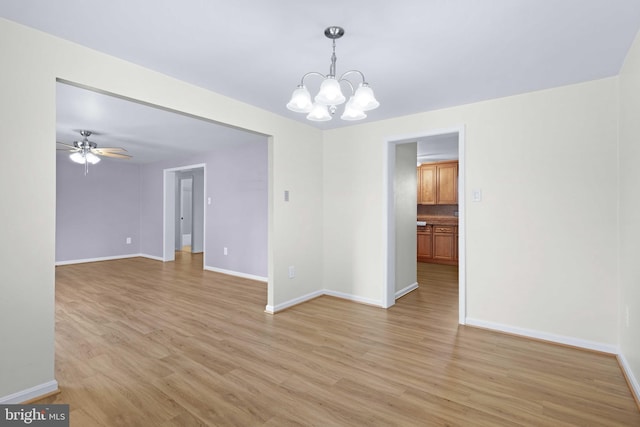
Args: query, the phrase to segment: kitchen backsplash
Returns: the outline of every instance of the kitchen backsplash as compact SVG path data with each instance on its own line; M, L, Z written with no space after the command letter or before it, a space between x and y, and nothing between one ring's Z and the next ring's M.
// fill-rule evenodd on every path
M453 216L457 215L458 209L458 204L454 205L417 205L417 215L445 216Z

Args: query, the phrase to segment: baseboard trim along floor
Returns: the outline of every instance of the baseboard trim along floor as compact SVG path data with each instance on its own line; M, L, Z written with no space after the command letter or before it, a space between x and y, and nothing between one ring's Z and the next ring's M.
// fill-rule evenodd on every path
M9 395L8 396L0 397L0 404L22 404L43 398L59 392L58 384L56 380L53 380Z

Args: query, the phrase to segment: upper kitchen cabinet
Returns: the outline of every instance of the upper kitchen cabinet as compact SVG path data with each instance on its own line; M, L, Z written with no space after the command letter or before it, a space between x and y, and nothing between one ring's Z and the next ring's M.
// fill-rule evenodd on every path
M458 204L457 193L458 161L454 162L440 163L436 164L437 186L437 204Z
M426 163L418 167L418 204L428 205L443 204L449 205L458 203L457 194L458 161L445 161L447 162Z
M424 164L417 168L418 172L418 204L431 205L437 204L437 188L436 190L437 177L436 164Z

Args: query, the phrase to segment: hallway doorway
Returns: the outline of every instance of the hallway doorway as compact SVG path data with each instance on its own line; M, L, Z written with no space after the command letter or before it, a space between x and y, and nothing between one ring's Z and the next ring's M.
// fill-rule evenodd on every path
M163 262L175 261L178 254L183 253L204 254L205 240L205 164L197 164L178 168L164 169L164 186L163 191L164 195L163 236Z

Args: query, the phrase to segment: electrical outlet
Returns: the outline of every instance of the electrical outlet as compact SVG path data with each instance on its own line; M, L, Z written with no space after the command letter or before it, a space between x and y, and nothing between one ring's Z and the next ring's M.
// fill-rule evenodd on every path
M131 244L132 242L132 241L131 237L127 237L126 240L126 244Z
M225 247L223 249L223 255L227 256L228 254L228 249L229 248Z
M295 267L293 266L289 266L288 271L288 275L290 279L294 278L295 276Z

